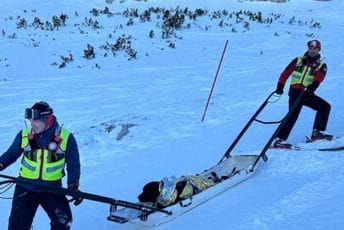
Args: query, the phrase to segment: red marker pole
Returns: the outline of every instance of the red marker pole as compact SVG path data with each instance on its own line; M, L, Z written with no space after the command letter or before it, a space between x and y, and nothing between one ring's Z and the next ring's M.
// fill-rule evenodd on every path
M213 81L209 95L204 111L202 118L201 122L202 121L203 123L207 110L210 100L212 94L217 78L219 72L221 67L224 55L227 48L228 42L228 41L227 39L221 56L221 57L216 73Z

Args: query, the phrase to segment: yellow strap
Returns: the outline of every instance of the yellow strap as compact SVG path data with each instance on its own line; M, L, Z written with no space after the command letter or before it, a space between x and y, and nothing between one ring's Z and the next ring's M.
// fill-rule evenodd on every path
M23 129L22 132L21 144L21 148L25 149L24 148L29 144L29 139L28 137L31 131L31 129L27 128L29 129Z

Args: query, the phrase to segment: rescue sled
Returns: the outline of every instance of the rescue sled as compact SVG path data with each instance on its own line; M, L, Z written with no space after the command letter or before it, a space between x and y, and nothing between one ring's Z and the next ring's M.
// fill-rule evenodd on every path
M260 158L267 162L268 158L266 153L277 134L292 113L302 100L302 94L298 97L285 116L282 120L273 122L267 122L257 119L258 116L265 107L270 101L273 96L275 96L275 92L272 92L265 100L250 119L216 165L206 170L198 175L204 178L210 178L215 174L220 180L212 186L201 192L194 195L189 198L170 205L162 209L159 207L155 207L159 210L167 211L165 212L159 212L152 210L141 210L124 207L124 208L117 209L117 205L111 205L110 213L108 220L114 221L118 223L125 223L129 222L137 224L141 224L151 226L156 226L168 222L200 205L210 199L228 190L234 186L254 175L256 171L258 163L261 163ZM265 145L259 155L232 155L232 151L254 121L265 124L279 124L277 128Z
M116 205L111 205L111 211L108 220L123 224L129 222L131 223L149 226L156 226L168 222L202 204L212 198L228 190L234 186L244 181L253 175L257 171L251 168L259 156L257 155L240 155L234 156L228 158L199 174L198 176L206 178L213 178L215 174L218 180L214 184L214 185L199 193L187 199L178 201L178 202L164 208L165 212L150 210L139 210L125 207L123 208L117 209Z

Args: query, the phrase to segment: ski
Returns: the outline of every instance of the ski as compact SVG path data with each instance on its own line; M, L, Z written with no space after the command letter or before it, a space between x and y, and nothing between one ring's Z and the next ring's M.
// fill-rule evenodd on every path
M295 145L289 144L288 145L280 146L270 146L270 149L285 150L301 150L301 147Z
M318 151L344 151L344 146L337 146L339 147L335 147L323 148L319 148Z
M303 148L299 146L293 145L292 145L288 148L280 148L272 147L269 149L282 150L287 150L304 151L318 151L327 152L344 151L344 146L327 147L323 148Z
M329 138L320 139L316 139L314 140L307 136L306 135L306 140L299 145L303 145L302 146L290 144L289 143L287 144L276 146L270 146L270 149L283 150L287 150L306 151L321 151L325 152L327 151L331 152L338 151L344 151L344 145L340 145L343 143L337 143L337 145L335 146L325 147L311 148L305 147L305 143L306 145L310 144L311 145L315 143L327 143L337 141L341 139L341 137L339 136L329 136Z

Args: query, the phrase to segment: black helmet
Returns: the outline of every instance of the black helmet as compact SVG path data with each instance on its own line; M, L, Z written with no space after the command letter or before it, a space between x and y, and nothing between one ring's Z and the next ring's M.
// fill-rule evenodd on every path
M38 119L46 117L51 114L53 114L53 110L49 105L48 103L43 101L38 101L40 102L37 102L30 108L25 109L25 118L28 119Z

